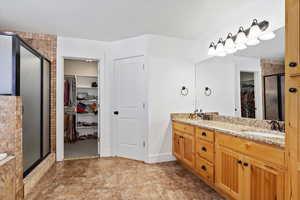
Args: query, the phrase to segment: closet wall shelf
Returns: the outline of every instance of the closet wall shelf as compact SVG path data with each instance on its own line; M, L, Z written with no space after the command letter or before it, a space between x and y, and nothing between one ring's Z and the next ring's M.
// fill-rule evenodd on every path
M98 89L98 87L82 86L77 86L78 89Z
M96 129L99 127L97 126L78 126L77 129Z

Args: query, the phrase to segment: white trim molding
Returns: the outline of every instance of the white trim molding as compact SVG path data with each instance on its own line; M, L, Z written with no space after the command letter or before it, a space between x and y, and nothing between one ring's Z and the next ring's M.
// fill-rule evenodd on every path
M173 153L162 153L160 154L153 154L148 156L148 159L146 163L160 163L165 162L174 161L177 159L171 154Z

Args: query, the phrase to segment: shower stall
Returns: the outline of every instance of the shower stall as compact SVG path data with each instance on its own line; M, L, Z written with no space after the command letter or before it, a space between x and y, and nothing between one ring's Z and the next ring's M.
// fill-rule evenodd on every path
M36 50L24 41L17 35L12 33L11 33L0 33L0 65L1 69L0 74L0 95L5 95L22 96L22 144L24 177L32 171L50 152L50 71L51 62Z

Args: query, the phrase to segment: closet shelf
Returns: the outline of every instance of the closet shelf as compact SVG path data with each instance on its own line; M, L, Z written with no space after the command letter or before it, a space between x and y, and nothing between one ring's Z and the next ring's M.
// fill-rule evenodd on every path
M88 115L93 116L97 116L97 114L91 113L77 113L79 117L80 116L82 115L83 116L90 116Z
M97 126L78 126L77 129L96 129L99 127Z
M77 86L78 89L98 89L98 87L82 86Z

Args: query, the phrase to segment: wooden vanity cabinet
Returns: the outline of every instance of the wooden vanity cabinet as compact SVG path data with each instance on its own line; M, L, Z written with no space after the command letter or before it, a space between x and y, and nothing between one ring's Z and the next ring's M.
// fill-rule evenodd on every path
M177 156L177 159L181 160L182 158L183 147L182 140L181 141L182 134L178 133L180 132L174 131L173 132L173 154L176 158Z
M182 161L186 164L191 168L194 168L195 164L195 155L194 151L195 147L195 137L187 134L184 134L182 137L182 146L183 150L182 155Z
M284 149L269 145L241 138L215 131L208 130L181 123L173 122L173 155L196 174L203 180L231 199L240 200L283 200L285 193L285 185L286 171L285 166L286 158Z
M285 168L284 170L285 157L284 150L279 148L268 145L257 143L253 141L249 142L248 140L227 135L220 133L216 133L216 162L215 166L216 172L216 186L221 190L228 194L233 198L239 200L283 200L284 198Z
M216 172L215 183L216 187L227 194L228 195L235 199L242 199L243 175L244 175L242 165L238 162L242 162L242 158L241 155L235 152L225 148L218 146L216 148L216 157L215 168Z
M195 134L194 127L192 126L174 122L173 125L173 154L177 159L181 161L189 167L194 169L195 163Z
M245 175L244 197L243 199L248 200L284 200L285 171L279 168L270 166L266 163L253 159L246 159L243 161L249 165L247 166L243 166L245 171Z

